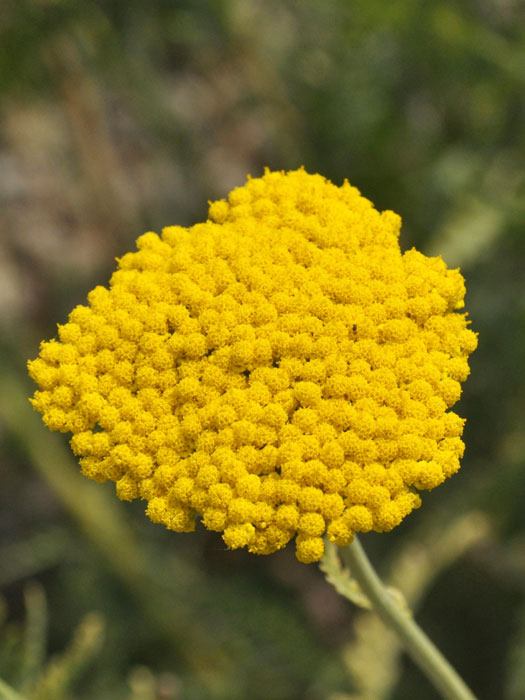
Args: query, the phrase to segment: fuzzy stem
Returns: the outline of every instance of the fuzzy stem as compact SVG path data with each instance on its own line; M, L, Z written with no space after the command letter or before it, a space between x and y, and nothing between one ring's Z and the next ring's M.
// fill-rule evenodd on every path
M351 574L356 581L385 625L397 634L411 658L439 692L448 700L475 700L475 697L461 678L417 624L408 610L403 609L383 584L379 578L356 536L351 544L340 551L341 555Z

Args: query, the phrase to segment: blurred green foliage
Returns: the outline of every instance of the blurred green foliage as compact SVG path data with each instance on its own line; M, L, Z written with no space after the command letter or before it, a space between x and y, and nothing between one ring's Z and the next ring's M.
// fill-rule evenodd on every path
M367 613L354 613L326 584L320 572L297 563L289 552L262 559L225 551L215 534L173 535L146 522L140 504L122 506L109 488L83 481L63 440L46 432L26 402L25 360L95 283L105 283L114 262L143 230L203 219L209 201L267 166L286 169L303 165L340 183L345 176L382 209L392 208L404 217L402 242L461 266L469 284L467 303L480 340L459 412L468 417L463 472L425 499L423 508L392 534L364 538L376 561L415 606L424 626L483 700L524 698L525 618L525 300L524 288L525 12L520 0L406 0L400 4L371 0L179 0L4 0L0 5L0 317L0 474L0 588L5 600L0 646L0 699L194 700L331 700L435 697L425 681Z

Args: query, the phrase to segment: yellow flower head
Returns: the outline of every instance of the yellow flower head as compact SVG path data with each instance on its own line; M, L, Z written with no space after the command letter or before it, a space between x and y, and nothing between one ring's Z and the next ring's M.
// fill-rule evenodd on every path
M220 532L227 546L265 555L282 548L295 536L297 559L306 563L321 559L324 535L340 546L350 542L355 532L390 530L421 503L417 491L434 488L458 470L464 447L461 438L464 421L448 409L460 398L460 384L469 374L467 358L478 342L462 309L465 289L459 270L448 270L442 259L399 249L400 217L391 211L379 212L347 182L340 187L302 170L287 173L268 171L210 205L208 221L188 228L168 227L161 234L147 233L137 239L138 251L122 256L107 288L99 286L89 293L87 306L77 306L58 330L59 339L42 342L39 357L29 363L30 374L40 387L31 401L50 429L73 433L71 444L86 477L114 481L120 499L146 499L148 517L175 531L191 531L199 518L206 528Z

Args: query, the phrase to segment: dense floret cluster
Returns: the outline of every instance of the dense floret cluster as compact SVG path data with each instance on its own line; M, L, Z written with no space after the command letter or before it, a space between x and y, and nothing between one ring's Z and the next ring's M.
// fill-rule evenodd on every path
M30 373L40 387L32 400L50 429L73 433L71 444L85 475L100 481L111 479L121 499L145 498L149 518L175 531L192 531L198 518L210 530L219 531L229 548L247 547L251 553L270 554L295 538L297 558L306 563L321 559L324 535L340 546L348 543L355 532L388 531L420 504L419 490L432 489L458 470L464 446L460 438L464 421L448 409L460 398L460 384L469 374L467 359L478 342L462 309L465 289L460 271L447 269L442 259L399 249L400 218L390 210L380 213L346 181L340 188L301 169L290 173L268 172L210 205L208 222L185 228L173 226L138 238L138 252L123 255L107 289L99 285L88 296L88 306L77 306L57 332L60 339L42 343L39 357L29 363Z

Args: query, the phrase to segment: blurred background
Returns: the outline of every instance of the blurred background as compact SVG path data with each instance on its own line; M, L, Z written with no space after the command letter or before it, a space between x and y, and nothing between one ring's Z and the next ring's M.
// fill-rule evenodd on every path
M267 558L226 551L217 534L176 535L146 521L142 504L121 504L111 488L83 480L64 439L46 431L26 400L32 390L24 364L95 284L106 284L116 257L133 248L137 234L169 224L189 225L206 218L207 203L268 166L284 170L303 166L340 184L345 176L381 209L395 209L404 219L402 242L461 267L468 284L467 305L480 339L458 413L468 418L464 467L451 481L424 497L424 506L391 534L362 537L380 572L404 592L421 623L482 699L525 699L525 270L524 195L525 117L525 8L521 0L409 0L393 3L376 0L0 0L0 699L5 700L348 700L433 699L438 697L377 620L336 596L317 567L298 564L291 550Z

